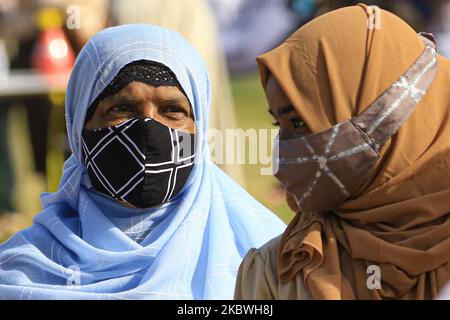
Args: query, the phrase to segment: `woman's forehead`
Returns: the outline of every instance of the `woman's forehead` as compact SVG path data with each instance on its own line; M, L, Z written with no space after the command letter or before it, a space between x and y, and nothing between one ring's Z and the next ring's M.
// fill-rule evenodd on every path
M269 107L273 113L277 113L275 109L281 108L288 105L292 105L291 104L287 96L281 87L277 82L273 76L269 75L269 76L266 83L265 89L267 98L269 103Z
M124 87L118 92L112 95L105 98L104 100L109 102L120 103L126 103L124 102L135 103L147 99L156 99L160 100L178 102L185 102L189 103L189 100L186 96L178 87L174 86L153 86L149 84L136 81L130 83Z

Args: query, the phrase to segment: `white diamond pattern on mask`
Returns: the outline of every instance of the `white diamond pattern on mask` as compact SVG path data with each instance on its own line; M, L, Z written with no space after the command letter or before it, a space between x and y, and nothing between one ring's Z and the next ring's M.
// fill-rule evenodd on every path
M348 197L349 193L343 184L327 165L328 162L334 161L353 155L366 149L371 148L369 144L365 143L340 152L336 154L330 155L331 149L335 142L341 124L334 126L332 135L325 148L323 154L319 154L315 151L304 137L301 140L312 155L308 157L304 157L288 159L279 159L278 163L283 164L318 163L318 169L314 176L315 178L309 183L306 191L301 197L297 198L297 205L300 207L305 200L310 197L317 183L322 176L326 175L336 184L344 196Z
M193 165L194 161L195 153L188 157L182 158L180 156L181 149L178 134L176 130L172 131L169 127L168 129L171 139L171 160L158 163L145 163L145 156L131 139L126 135L126 130L140 119L131 119L113 127L108 128L110 132L104 137L90 150L82 138L82 144L86 157L86 168L91 168L98 180L109 193L113 197L123 201L127 201L125 197L145 179L143 173L152 173L169 172L169 176L166 194L162 202L165 202L172 197L173 192L176 185L178 170ZM96 163L95 159L101 152L104 148L116 139L128 150L138 164L140 169L125 183L118 189L112 186L112 185ZM149 118L145 118L145 122L154 120ZM174 138L178 142L174 144ZM168 168L167 165L173 165Z
M133 125L139 119L131 119L113 127L116 129L108 128L110 132L103 137L90 151L83 138L82 141L82 145L86 158L85 162L87 170L90 167L98 180L109 193L113 197L125 201L124 197L136 187L139 183L143 181L142 171L145 167L145 156L128 136L125 131ZM129 151L141 169L130 179L118 189L114 188L107 178L104 175L95 162L95 158L100 154L102 150L116 139Z
M334 184L338 187L340 191L345 197L349 197L350 195L345 186L340 180L332 171L327 164L358 153L371 148L371 147L367 142L347 149L334 154L330 155L331 149L336 139L341 123L333 127L333 133L323 153L324 154L318 154L312 147L305 138L301 139L305 146L312 155L308 157L290 158L279 159L277 163L286 165L293 164L317 163L318 169L314 175L314 179L309 183L305 192L298 198L296 197L297 204L300 208L303 202L311 196L314 189L321 177L325 175L329 177Z
M179 139L177 131L172 132L169 127L169 133L171 137L172 147L171 156L171 160L164 162L152 164L145 164L145 173L152 173L169 172L169 180L166 193L163 202L166 202L166 200L171 198L173 192L176 185L177 175L179 169L193 165L193 160L195 156L195 152L190 157L180 158L180 144L178 143L174 145L173 140L174 142L173 134L175 134L175 141L179 141ZM169 164L175 165L167 169L165 166ZM150 121L152 119L146 119L146 121ZM147 169L151 167L151 170Z

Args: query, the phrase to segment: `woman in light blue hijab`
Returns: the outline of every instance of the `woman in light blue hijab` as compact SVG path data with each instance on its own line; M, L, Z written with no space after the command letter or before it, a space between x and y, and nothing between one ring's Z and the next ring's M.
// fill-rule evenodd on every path
M211 162L206 138L210 97L210 87L207 70L197 52L177 33L149 25L124 25L103 30L93 37L80 52L70 78L66 99L66 113L68 136L73 154L65 163L59 188L56 193L42 194L43 211L35 217L33 226L16 234L0 246L0 299L232 299L237 271L242 258L250 248L259 246L284 231L285 225L278 218L256 201ZM86 112L122 69L131 63L146 60L166 68L162 75L173 74L190 103L195 121L195 160L184 184L174 197L170 197L168 188L164 198L171 200L149 208L141 206L124 206L115 199L128 199L134 180L121 190L114 187L100 175L96 181L105 187L105 192L99 192L92 179L99 171L96 165L98 145L111 138L104 129L89 131L105 135L94 147L85 134ZM106 129L117 135L112 140L121 142L129 151L134 148L132 135L144 127L155 132L168 129L171 138L176 131L163 126L153 119L136 117ZM141 162L146 171L155 164ZM111 158L109 162L116 163L124 152L119 152L117 159ZM129 203L139 203L130 198ZM106 144L100 149L107 150Z

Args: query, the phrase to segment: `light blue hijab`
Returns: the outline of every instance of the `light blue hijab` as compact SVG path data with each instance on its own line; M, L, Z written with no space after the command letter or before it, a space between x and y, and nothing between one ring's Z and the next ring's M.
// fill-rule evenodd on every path
M43 211L33 219L33 226L16 234L0 246L0 298L7 299L232 299L239 265L248 250L261 245L284 231L285 224L254 199L211 162L206 138L210 100L210 84L206 68L198 54L181 35L155 26L139 24L133 24L105 29L94 36L85 46L78 56L68 84L66 100L66 113L68 136L73 154L65 163L59 188L56 193L47 193L42 196ZM184 190L170 203L148 210L126 208L93 191L81 159L80 137L88 107L121 69L130 62L143 59L159 62L169 67L176 75L191 103L195 114L197 144L196 163ZM138 214L153 214L158 223L140 243L134 241L112 222L105 210L121 210L128 215L132 209Z

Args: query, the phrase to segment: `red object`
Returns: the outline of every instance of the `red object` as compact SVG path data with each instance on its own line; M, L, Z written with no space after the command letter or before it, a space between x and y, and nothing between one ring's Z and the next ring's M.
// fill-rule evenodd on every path
M32 56L32 66L39 72L49 76L55 74L70 73L75 60L75 55L65 34L61 28L50 28L42 31L36 44Z

